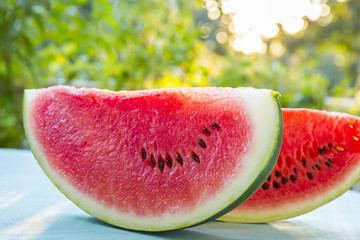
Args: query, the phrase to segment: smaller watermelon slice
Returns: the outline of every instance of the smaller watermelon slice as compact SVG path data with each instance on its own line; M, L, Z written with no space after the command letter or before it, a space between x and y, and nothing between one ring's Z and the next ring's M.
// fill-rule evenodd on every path
M274 166L280 150L282 135L282 120L278 100L279 94L269 90L246 88L183 88L142 91L127 91L115 92L104 90L58 86L45 89L26 90L24 100L24 127L31 148L38 162L46 174L58 189L84 211L106 222L123 228L147 231L161 231L177 229L196 225L217 218L236 207L250 197L264 182Z
M285 219L306 213L329 202L344 193L360 180L360 118L348 114L304 109L282 109L284 126L283 143L278 161L272 172L264 184L251 198L234 210L218 219L224 221L250 223L266 222Z

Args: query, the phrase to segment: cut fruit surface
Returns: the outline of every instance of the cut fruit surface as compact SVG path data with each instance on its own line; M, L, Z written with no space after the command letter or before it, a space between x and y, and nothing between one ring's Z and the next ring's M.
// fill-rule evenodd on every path
M24 100L24 127L32 150L42 169L59 190L84 211L110 224L129 229L149 231L163 231L193 226L219 217L250 197L264 182L274 166L280 150L282 135L282 124L281 113L277 99L279 94L269 90L246 88L182 88L141 91L126 91L114 92L106 90L78 88L63 86L57 86L44 89L26 90Z
M282 109L284 126L283 143L278 161L272 172L264 184L251 198L234 210L219 219L223 221L240 222L266 222L290 218L310 211L329 202L351 188L360 178L360 118L348 114L304 109Z

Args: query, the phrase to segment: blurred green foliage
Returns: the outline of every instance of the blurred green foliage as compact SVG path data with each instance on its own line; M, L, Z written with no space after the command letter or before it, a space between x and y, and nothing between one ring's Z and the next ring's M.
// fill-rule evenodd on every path
M212 34L218 30L218 22L208 20L202 1L153 0L149 1L83 0L35 0L31 1L19 0L2 0L0 4L0 147L21 148L26 146L22 125L22 96L24 88L38 88L58 84L105 88L115 90L148 89L152 88L184 86L251 86L259 88L270 88L278 91L282 94L281 103L283 107L297 107L324 108L324 99L328 95L352 96L360 84L359 75L360 22L356 20L360 9L360 1L351 1L342 3L330 2L333 14L333 21L324 28L318 23L310 23L307 30L295 36L281 35L275 40L281 40L287 49L285 54L278 58L267 54L248 56L234 52L226 45L218 44L211 34L205 38L200 26L201 22L207 21L212 25Z

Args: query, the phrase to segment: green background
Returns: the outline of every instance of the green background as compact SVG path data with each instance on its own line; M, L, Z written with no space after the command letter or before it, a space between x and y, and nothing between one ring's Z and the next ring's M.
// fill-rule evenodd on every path
M287 50L281 57L274 57L269 53L249 55L233 51L228 44L220 44L216 42L215 33L224 27L218 19L213 21L208 18L203 1L165 1L161 0L145 1L107 1L103 0L49 1L1 0L0 5L0 148L26 148L27 144L24 136L22 124L22 97L24 88L37 88L60 84L121 90L165 88L180 86L249 86L274 89L282 94L281 101L282 107L302 107L343 111L358 115L360 102L356 97L360 84L360 0L351 0L343 2L328 1L333 18L327 26L322 26L318 21L307 21L308 28L295 35L283 33L272 39L266 40L269 45L274 41L281 41ZM207 22L206 31L200 26ZM350 105L341 103L350 99ZM342 59L339 65L337 59Z

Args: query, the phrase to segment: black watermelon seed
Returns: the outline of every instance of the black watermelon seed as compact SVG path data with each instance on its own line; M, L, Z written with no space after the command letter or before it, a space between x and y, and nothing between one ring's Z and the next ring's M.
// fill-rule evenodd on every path
M205 127L204 126L203 130L206 134L210 135L210 131Z
M325 164L327 167L331 167L331 163L329 162L325 162Z
M194 160L199 163L200 163L200 161L199 157L195 154L192 155L193 160Z
M172 167L172 163L167 157L165 160L166 164L170 167Z
M163 170L164 168L164 163L163 159L160 159L158 163L160 169Z
M282 183L284 184L288 182L288 178L282 178L281 180L281 184Z
M217 129L220 129L219 125L218 125L215 123L210 124Z
M155 156L151 156L151 160L154 168L155 164L156 166L156 161L154 157Z
M292 175L291 174L290 179L292 182L293 182L297 180L297 177Z
M199 144L202 148L206 148L206 146L205 142L201 139L200 138L198 142Z
M142 156L145 161L146 158L146 152L143 148L142 150Z
M275 188L280 188L281 185L279 183L275 182L273 184L274 189Z
M303 158L301 161L304 167L306 166L306 160Z
M320 166L317 164L314 166L319 170L320 170Z
M183 165L183 157L182 159L181 155L177 154L176 157L177 161L182 165Z
M293 170L295 174L297 173L297 169L295 167Z
M328 143L329 148L332 149L333 148L331 144L332 143Z
M307 177L310 179L314 178L313 177L313 174L311 173L307 173Z
M269 178L268 176L267 181L270 181L271 177L271 175L269 175Z
M323 155L323 149L319 148L318 151L320 155Z
M327 152L325 145L322 150L324 154L325 153Z
M328 159L328 162L332 163L334 161L332 159Z
M281 177L281 172L277 171L275 171L275 176L277 177Z
M263 184L262 187L263 190L265 190L269 189L270 186L267 184Z

